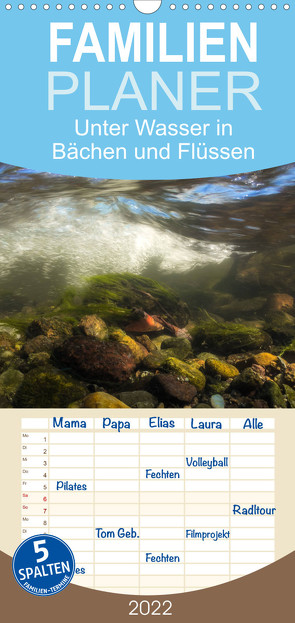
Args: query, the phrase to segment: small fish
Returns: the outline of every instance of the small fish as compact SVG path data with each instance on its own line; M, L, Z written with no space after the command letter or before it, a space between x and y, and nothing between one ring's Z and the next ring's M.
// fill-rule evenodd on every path
M142 317L129 324L126 328L126 332L139 333L158 332L164 330L164 326L156 319L152 316L148 315L146 312L142 312Z

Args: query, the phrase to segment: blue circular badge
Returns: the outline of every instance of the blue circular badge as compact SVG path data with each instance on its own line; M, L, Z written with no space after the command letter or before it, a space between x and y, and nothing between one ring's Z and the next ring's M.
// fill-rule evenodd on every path
M25 590L30 593L39 596L47 596L56 594L62 591L72 580L75 570L75 561L73 553L67 544L56 536L45 534L30 537L21 543L15 552L13 557L12 566L14 576L19 585Z

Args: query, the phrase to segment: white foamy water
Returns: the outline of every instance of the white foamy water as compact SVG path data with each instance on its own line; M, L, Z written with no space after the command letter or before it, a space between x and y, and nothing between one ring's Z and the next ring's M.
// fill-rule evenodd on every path
M171 273L187 271L198 265L210 262L220 262L230 255L232 249L229 245L199 242L192 238L151 225L125 219L116 210L104 215L99 209L84 216L61 205L51 204L36 213L33 220L12 223L4 230L0 250L0 277L7 276L17 268L20 280L22 273L42 266L43 277L48 279L52 271L58 270L58 265L62 263L62 270L67 282L73 284L82 276L113 272L125 272L142 273L152 262L156 262L158 270Z
M295 166L291 165L271 171L210 180L142 181L94 180L86 178L72 178L41 173L0 165L0 294L2 301L0 311L20 309L28 303L54 301L68 285L79 285L83 277L112 272L128 272L153 277L174 286L185 281L189 288L194 289L199 266L210 264L215 275L215 267L234 252L240 254L254 253L271 245L294 243L295 236L294 201Z

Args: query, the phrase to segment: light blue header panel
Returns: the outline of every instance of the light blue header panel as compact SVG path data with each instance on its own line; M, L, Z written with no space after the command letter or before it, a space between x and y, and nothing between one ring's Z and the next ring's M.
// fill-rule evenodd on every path
M99 4L92 1L87 4L72 2L0 3L1 106L0 125L0 161L35 170L78 176L130 179L174 179L217 176L244 172L286 164L295 160L294 112L295 108L295 8L284 3L225 4L220 3L201 4L152 0L141 0Z

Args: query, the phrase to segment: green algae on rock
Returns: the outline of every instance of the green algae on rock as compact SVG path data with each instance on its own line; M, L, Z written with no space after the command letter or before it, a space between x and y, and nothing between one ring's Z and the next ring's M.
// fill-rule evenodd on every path
M223 354L225 355L243 351L258 350L271 344L271 337L266 333L256 328L230 322L224 322L208 321L197 325L191 332L193 339L193 346L197 349L204 347L212 349L218 354Z
M291 388L291 387L287 385L283 385L284 391L288 402L290 406L290 408L295 408L295 390Z
M13 398L24 379L24 374L18 370L13 368L9 368L0 375L0 395L6 398L11 401Z
M176 358L183 360L193 356L192 347L190 341L186 338L166 337L161 344L161 350L165 350L169 349L173 353Z
M29 368L33 368L45 366L49 364L50 360L50 353L40 351L42 352L39 352L33 353L29 355L27 361L27 365Z
M157 352L152 352L148 354L145 358L142 363L142 366L148 370L156 371L162 367L170 356L170 352L168 351L155 351Z
M259 365L264 367L275 366L279 363L278 357L274 355L271 353L266 352L263 352L256 354L251 358L250 359L250 363L253 364Z
M110 339L117 342L121 344L125 344L131 351L137 364L139 363L149 354L145 347L140 344L132 338L126 334L123 330L119 329L113 329L110 333Z
M78 401L84 397L87 392L83 384L75 380L70 376L50 366L35 368L26 374L15 396L14 405L21 408L51 408L66 407L72 402Z
M170 289L151 279L127 273L122 274L112 274L95 276L87 279L83 288L79 291L72 288L67 290L59 307L60 311L67 311L72 313L76 316L77 310L83 309L87 315L87 308L97 310L90 313L95 313L108 322L119 323L121 327L132 319L132 308L141 308L149 314L159 314L167 321L182 327L187 323L189 316L187 305Z
M206 359L213 359L217 360L218 358L215 354L208 352L202 352L197 354L197 359L204 361L206 361Z
M263 387L262 396L268 403L269 407L274 408L286 408L286 401L279 386L276 382L270 380L266 381Z
M237 391L244 395L247 395L262 388L265 382L264 378L260 376L260 374L251 368L246 368L237 376L233 379L230 385L230 390Z
M175 374L182 379L187 380L196 387L198 391L202 391L205 387L206 382L206 378L194 364L189 364L178 359L174 357L169 357L166 361L164 367L169 371Z
M216 379L207 376L206 379L206 386L205 391L206 395L210 396L214 394L218 394L223 395L227 390L229 386L230 382L230 380L222 381L217 381Z
M205 362L205 369L208 374L214 376L219 376L223 379L226 380L230 378L234 378L235 376L239 375L239 370L234 366L222 361L215 359L211 358L207 358Z
M292 340L292 341L287 347L283 349L281 353L281 357L287 361L289 363L295 363L295 340Z

